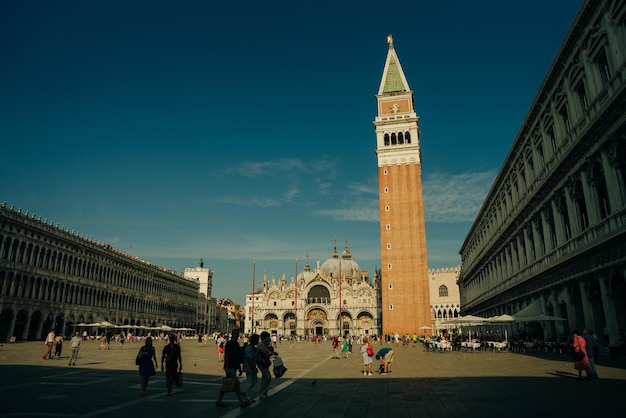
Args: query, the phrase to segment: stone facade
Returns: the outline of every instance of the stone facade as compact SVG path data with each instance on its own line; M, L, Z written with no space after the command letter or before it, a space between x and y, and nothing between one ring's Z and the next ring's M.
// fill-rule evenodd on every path
M318 259L316 268L312 269L307 258L304 268L297 276L296 280L287 281L285 274L279 279L265 275L261 282L262 289L246 296L245 319L245 332L257 332L265 331L282 336L342 335L346 333L355 335L366 334L380 334L380 305L377 279L371 284L367 272L362 271L352 256L347 245L340 258L335 246L331 257L321 265Z
M144 327L164 326L196 329L199 283L195 280L188 280L181 274L118 250L109 245L76 234L68 228L52 224L2 204L0 208L0 341L6 341L14 336L18 340L41 340L52 329L66 337L81 327L77 324L107 321L137 335L146 332ZM89 328L89 334L105 330Z
M448 328L448 326L440 325L440 323L448 319L458 317L461 309L459 288L457 282L460 272L460 267L448 267L450 268L429 269L430 306L433 323L428 325L434 330Z
M599 334L601 344L617 353L626 325L626 97L626 1L585 1L554 60L494 183L461 249L462 267L459 281L463 314L487 316L523 312L533 314L542 313L565 318L565 322L545 322L541 324L544 337L550 339L568 336L573 329L585 326Z
M196 326L197 332L211 334L220 328L216 319L219 314L218 306L216 300L212 299L213 270L205 267L203 259L200 259L198 267L189 267L184 269L184 277L189 280L193 280L197 281L199 285L198 304L197 309Z

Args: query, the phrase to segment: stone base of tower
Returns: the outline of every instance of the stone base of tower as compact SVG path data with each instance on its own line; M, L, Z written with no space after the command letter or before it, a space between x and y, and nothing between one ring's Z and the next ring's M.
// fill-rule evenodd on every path
M393 334L397 333L401 335L418 333L420 328L425 326L432 327L432 316L430 310L430 299L427 266L419 266L415 265L410 278L403 280L399 277L391 277L389 282L382 278L382 328L383 334ZM422 273L418 270L426 270ZM391 290L389 284L393 285Z

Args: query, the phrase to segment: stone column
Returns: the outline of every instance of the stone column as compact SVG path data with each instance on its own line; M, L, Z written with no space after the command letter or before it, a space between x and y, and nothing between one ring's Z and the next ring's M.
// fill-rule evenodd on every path
M562 245L566 240L566 236L565 229L562 217L557 206L557 201L553 200L551 202L551 208L555 225L555 231L557 242L557 247Z
M527 181L526 184L530 186L527 187L531 188L534 182L536 176L535 173L534 169L529 166L527 158L524 158L524 165L526 176Z
M551 230L550 226L547 220L545 211L546 207L542 207L540 214L542 226L543 234L543 238L545 250L546 254L550 252L553 248L551 234L550 236Z
M524 248L522 245L519 234L516 234L515 237L515 273L519 272L526 263L524 259Z
M568 285L562 290L561 295L561 299L565 302L567 314L568 321L568 325L570 330L576 329L578 321L578 319L576 315L576 311L572 301L572 288Z
M573 237L580 233L580 228L579 226L581 223L578 218L577 212L575 208L575 205L571 196L571 184L564 188L566 202L568 217L569 218L571 235Z
M26 323L26 325L22 333L18 338L20 340L24 341L28 339L29 329L30 331L31 320L30 322L32 312L29 309L27 312Z
M590 284L589 282L579 282L579 286L581 294L582 305L584 317L584 322L578 325L580 326L584 325L586 327L593 328L592 324L595 324L593 309L591 300L589 292Z
M530 227L528 224L524 226L522 231L523 235L523 243L525 251L526 259L526 267L534 261L532 249L532 236L530 233ZM532 220L531 223L532 225Z
M512 252L511 243L509 242L506 246L504 252L505 264L507 272L506 273L506 278L510 278L514 273L512 261Z
M41 318L37 325L36 324L35 337L38 341L40 337L41 336L43 327L43 321L47 320L46 319L46 317L41 317Z
M552 288L550 291L549 300L553 308L553 312L554 316L561 316L560 313L559 299L558 296L557 289Z
M580 173L581 180L586 208L589 219L589 225L593 225L597 224L600 218L598 211L598 205L596 193L594 191L589 182L589 177L586 171L582 170Z
M67 312L63 312L63 324L59 332L62 337L65 337L66 333L67 323L68 314Z
M620 345L618 326L617 316L614 303L610 294L610 281L609 277L603 275L599 280L603 309L604 311L609 340L608 343L609 349L618 350Z
M611 162L607 149L603 149L601 152L602 165L604 172L608 193L608 197L611 211L609 213L614 213L618 210L626 205L625 191L620 183L617 171L620 168L616 166L616 161Z
M535 260L541 259L544 255L542 249L541 241L543 238L539 233L536 223L540 221L536 219L531 220L532 232L532 239L534 247L535 253Z
M543 321L542 326L542 327L544 331L544 340L554 340L556 335L555 331L554 322L552 321ZM546 312L543 312L544 308L547 304L546 298L546 294L542 293L540 295L541 304L542 308L542 313Z
M550 292L550 300L552 304L554 316L558 317L562 317L567 316L562 313L562 306L559 299L560 291L556 289L552 289ZM561 333L565 333L564 324L559 323L555 324L557 332L557 337L562 337Z
M8 248L5 248L6 244L5 240L0 240L0 259L2 259L5 252L6 251L8 255ZM8 260L8 256L7 256L7 257Z

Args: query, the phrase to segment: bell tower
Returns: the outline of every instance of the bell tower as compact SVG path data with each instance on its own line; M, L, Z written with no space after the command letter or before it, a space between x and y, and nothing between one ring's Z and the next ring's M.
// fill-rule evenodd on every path
M373 122L377 139L376 150L378 165L380 224L382 319L382 330L384 334L401 333L416 333L421 326L431 326L426 238L421 173L421 158L419 118L414 111L413 93L410 89L393 44L393 39L390 34L387 39L389 47L379 90L377 96L378 114Z

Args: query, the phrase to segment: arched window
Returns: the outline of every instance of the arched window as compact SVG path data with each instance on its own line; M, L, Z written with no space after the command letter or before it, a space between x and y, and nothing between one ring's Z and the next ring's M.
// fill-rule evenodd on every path
M448 289L445 285L441 285L439 288L439 297L447 297L448 295Z
M407 131L404 136L405 143L410 144L411 142L411 136L409 132Z
M398 134L398 142L399 144L403 144L404 142L403 133L401 132L399 133Z
M327 288L321 285L316 285L309 291L308 296L308 303L322 303L326 304L330 303L330 293Z
M393 133L391 135L391 145L395 145L397 144L397 140L396 135L397 134Z
M384 134L384 145L386 146L390 145L390 143L389 134Z

